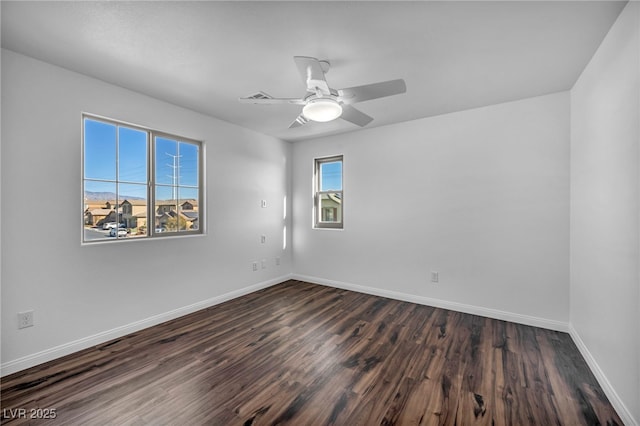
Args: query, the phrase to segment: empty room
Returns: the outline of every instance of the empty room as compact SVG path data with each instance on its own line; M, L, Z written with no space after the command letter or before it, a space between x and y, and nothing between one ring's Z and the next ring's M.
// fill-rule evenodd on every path
M1 123L0 168L1 306L0 399L3 425L640 425L640 1L189 1L1 2Z

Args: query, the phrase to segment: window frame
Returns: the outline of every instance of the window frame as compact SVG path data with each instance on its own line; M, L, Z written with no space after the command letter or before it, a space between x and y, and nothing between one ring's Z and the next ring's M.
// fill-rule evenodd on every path
M81 224L81 245L88 245L128 241L140 241L156 239L167 239L202 235L206 235L205 170L205 145L203 141L185 137L147 127L90 113L81 113ZM134 238L119 238L121 237L98 239L85 239L85 215L86 211L85 188L87 181L100 182L110 182L114 184L116 197L115 203L116 219L119 205L125 199L119 200L118 188L120 183L129 184L130 182L118 179L118 161L119 151L118 142L116 142L116 174L114 180L90 178L86 178L85 169L85 123L86 119L116 126L116 138L118 138L118 128L122 127L146 133L146 163L147 169L146 184L146 212L147 218L146 235ZM198 146L197 172L198 216L198 228L189 230L179 230L175 232L156 232L155 225L156 199L156 141L157 137L173 140L179 143L186 143ZM177 206L182 206L177 199ZM176 185L179 189L182 185ZM159 186L168 186L163 184Z
M313 193L314 203L313 210L313 227L316 229L344 229L344 155L340 154L326 157L314 158ZM322 164L338 162L341 163L340 190L321 191L321 180L320 169ZM336 193L340 193L341 207L340 221L332 222L321 221L322 210L320 204L321 202L321 196L327 194L333 194Z

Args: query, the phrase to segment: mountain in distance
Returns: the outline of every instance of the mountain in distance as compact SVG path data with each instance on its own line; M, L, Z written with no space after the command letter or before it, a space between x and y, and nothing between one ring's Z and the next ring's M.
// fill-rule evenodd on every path
M101 192L85 191L84 196L85 196L85 200L90 201L112 200L116 200L116 194L112 192ZM145 200L141 197L131 196L120 194L120 199L122 200L126 199L131 200Z

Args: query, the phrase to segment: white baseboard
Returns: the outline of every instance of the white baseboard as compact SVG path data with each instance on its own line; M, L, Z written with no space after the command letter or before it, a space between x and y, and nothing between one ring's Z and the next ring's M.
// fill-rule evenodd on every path
M511 322L564 332L569 332L568 323L559 321L536 317L488 308L431 298L405 293L331 280L316 277L297 274L292 274L290 279L295 279L312 283L334 287L408 302L436 307Z
M252 292L278 284L292 278L289 274L249 286L205 300L122 326L64 344L33 354L0 364L0 378L8 375L91 347L164 322L216 305Z
M622 401L595 359L578 333L575 329L572 324L569 324L569 333L581 354L586 361L611 404L614 408L619 416L626 426L640 426L639 421L633 418L633 416Z

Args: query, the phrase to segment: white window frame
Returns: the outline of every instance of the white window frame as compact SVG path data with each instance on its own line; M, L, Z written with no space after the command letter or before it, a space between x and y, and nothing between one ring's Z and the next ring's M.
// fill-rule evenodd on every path
M318 158L314 159L314 175L313 179L314 183L314 191L313 226L317 229L344 229L344 155L334 155L334 156ZM341 169L341 190L320 191L321 185L321 181L320 168L323 163L340 162L342 166ZM321 203L321 195L334 194L336 193L340 193L341 207L340 222L327 222L321 220L322 211L320 203Z
M132 241L141 241L159 238L167 239L198 235L204 235L206 230L205 223L205 181L205 143L201 141L172 134L142 126L89 113L81 113L81 148L82 152L81 163L81 194L82 214L81 241L83 245ZM123 127L147 133L147 185L147 231L146 235L134 238L125 238L85 239L85 181L94 181L111 182L115 184L117 197L118 183L129 183L120 181L116 172L115 180L85 178L85 119L101 122L119 127ZM156 137L171 139L181 143L193 144L198 146L198 229L180 230L176 232L156 232L155 225L156 186L155 177L155 159ZM119 206L115 205L116 214ZM162 183L157 186L168 186ZM116 204L120 201L116 197ZM116 163L118 158L116 153Z

